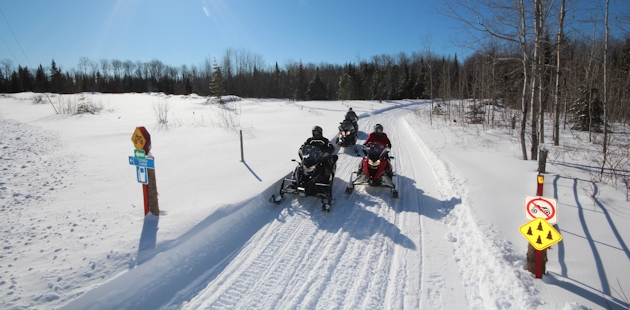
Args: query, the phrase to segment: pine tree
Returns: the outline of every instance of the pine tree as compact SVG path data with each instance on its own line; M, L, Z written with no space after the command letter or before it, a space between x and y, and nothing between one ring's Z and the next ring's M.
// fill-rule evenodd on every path
M400 99L407 99L411 98L410 95L411 88L412 88L414 83L413 82L408 65L405 63L403 66L403 71L401 76L399 82L397 89L397 98Z
M296 78L296 81L294 97L295 100L302 101L306 99L306 92L308 85L306 81L306 75L304 67L301 61L300 62Z
M50 91L54 93L62 93L64 84L63 79L63 75L60 68L58 68L54 60L52 60L51 69L50 67L51 86Z
M348 72L352 70L351 65L348 64L344 69L344 73L343 74L340 78L338 90L338 99L345 100L347 100L352 99L351 80L350 73Z
M223 103L221 96L223 96L225 92L223 87L224 81L220 66L217 65L215 60L214 64L210 84L210 94L218 97L219 103Z
M183 95L190 95L192 92L192 84L189 78L187 76L184 80L183 87L182 91Z
M573 116L571 130L588 131L590 127L592 132L602 132L601 126L603 125L603 121L602 117L603 113L603 105L599 98L597 89L595 88L589 89L585 87L581 87L577 90L582 93L582 97L575 100L569 111Z
M13 71L12 75L11 73L11 83L10 90L12 93L16 93L21 92L23 91L19 76L18 77L18 73L16 71Z
M385 91L384 90L383 72L381 70L377 69L374 74L370 88L370 94L371 100L379 100L379 102L381 102Z
M363 100L363 80L360 73L353 64L347 64L344 69L344 73L340 78L338 94L338 98L344 100Z
M327 95L327 88L319 76L319 70L318 68L313 78L310 82L306 91L306 100L328 100Z
M485 111L483 105L479 103L476 103L469 106L469 110L470 111L466 112L469 123L474 124L479 124L483 123L485 114Z
M44 92L48 91L48 78L44 71L43 66L42 68L41 63L36 71L35 80L36 84L35 91L38 92Z
M21 90L19 91L33 91L34 79L27 66L23 68L20 66L18 66L18 77L20 81L21 85Z

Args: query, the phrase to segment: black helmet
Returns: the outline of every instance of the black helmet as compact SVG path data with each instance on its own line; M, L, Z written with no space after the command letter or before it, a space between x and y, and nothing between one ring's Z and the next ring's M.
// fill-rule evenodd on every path
M383 132L383 126L380 124L376 124L374 127L374 132L378 134L382 134Z
M321 127L319 126L314 126L312 129L312 135L315 136L321 136L323 135L323 131Z
M353 111L352 106L351 108L350 106L349 111Z

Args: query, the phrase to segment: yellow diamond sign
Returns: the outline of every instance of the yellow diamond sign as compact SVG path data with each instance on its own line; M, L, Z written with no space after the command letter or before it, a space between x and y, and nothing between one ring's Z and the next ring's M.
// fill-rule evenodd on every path
M553 228L547 221L542 218L537 218L533 220L520 227L519 230L521 233L530 243L536 250L544 250L552 245L561 241L562 237L558 231Z
M143 127L137 127L132 135L131 139L134 145L137 150L144 150L146 155L150 152L151 146L151 140L150 135L147 130Z

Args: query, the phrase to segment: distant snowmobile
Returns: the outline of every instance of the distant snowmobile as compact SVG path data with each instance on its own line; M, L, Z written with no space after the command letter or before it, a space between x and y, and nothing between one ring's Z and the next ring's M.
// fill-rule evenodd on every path
M283 179L278 196L272 195L270 201L278 203L284 200L284 193L297 194L301 196L314 196L322 198L322 211L329 212L333 204L332 191L337 155L328 156L328 154L322 152L319 148L309 145L305 145L299 152L301 159L290 178ZM332 162L331 169L327 171L326 166L328 161ZM291 161L298 161L294 159Z
M336 144L342 147L347 147L354 146L357 140L358 134L355 127L353 122L349 119L345 119L344 121L340 123L339 130L339 136L337 137Z
M388 187L391 191L394 198L398 198L398 191L393 181L394 176L390 159L394 159L389 154L389 149L380 143L370 142L364 149L365 156L359 165L358 171L352 173L347 187L345 192L348 194L352 193L355 185L364 185Z

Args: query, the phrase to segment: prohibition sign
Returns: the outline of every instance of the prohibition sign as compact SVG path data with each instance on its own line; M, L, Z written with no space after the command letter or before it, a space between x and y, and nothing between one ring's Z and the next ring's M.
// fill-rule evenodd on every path
M556 209L556 200L552 198L541 197L537 197L525 196L526 218L532 220L537 218L541 218L545 220L551 224L557 224Z

